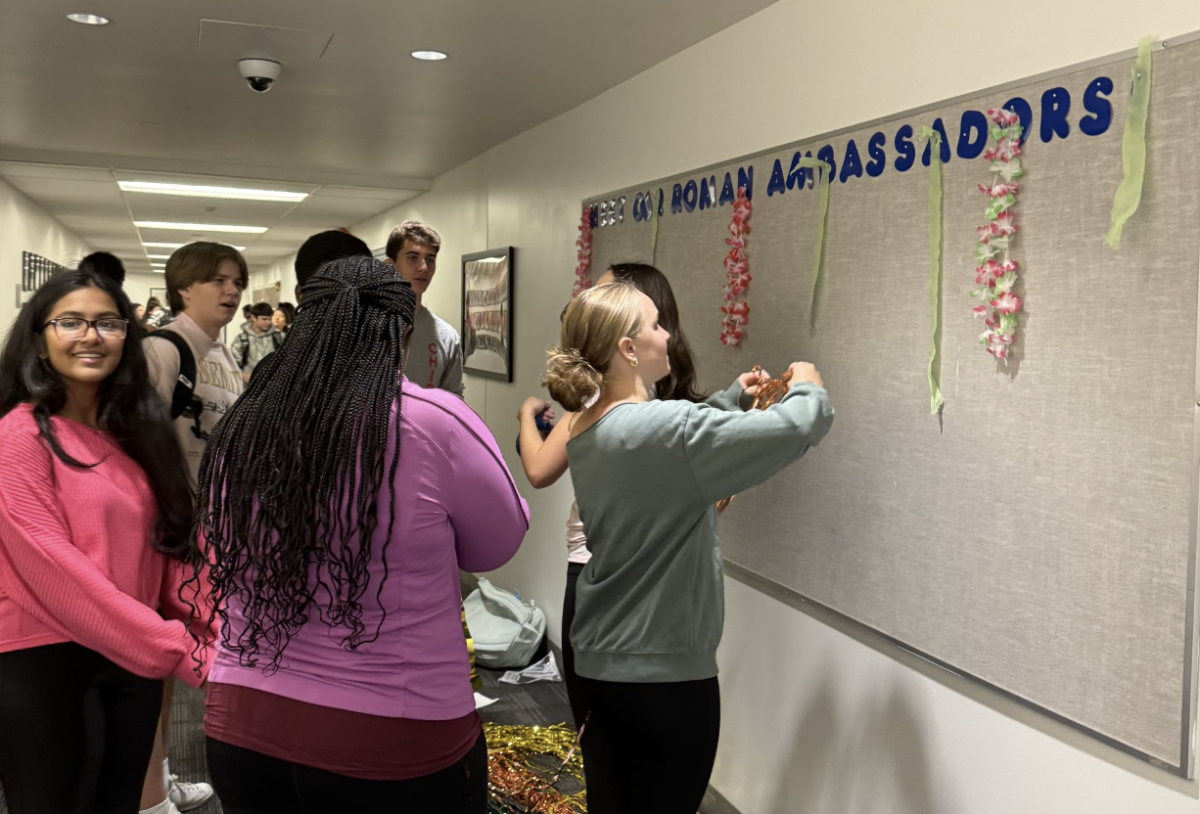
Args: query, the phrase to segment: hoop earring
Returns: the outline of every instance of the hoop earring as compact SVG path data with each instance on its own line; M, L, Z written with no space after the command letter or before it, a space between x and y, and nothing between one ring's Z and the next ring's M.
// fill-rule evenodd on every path
M637 367L639 363L637 359L638 358L634 358L630 360L630 364L631 366L636 368Z

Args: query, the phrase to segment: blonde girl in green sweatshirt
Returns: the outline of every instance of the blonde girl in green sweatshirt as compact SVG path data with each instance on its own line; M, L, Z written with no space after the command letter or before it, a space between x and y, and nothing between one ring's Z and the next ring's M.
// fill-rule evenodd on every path
M586 763L604 772L588 771L588 789L603 789L614 810L694 813L705 791L716 754L720 713L716 652L723 625L723 586L715 507L717 500L759 484L798 459L828 432L834 414L819 373L810 363L793 362L789 392L768 410L743 412L738 398L760 380L747 373L729 387L726 398L704 403L652 400L653 384L669 373L668 339L653 302L630 284L617 283L588 290L570 304L564 317L560 347L551 353L545 382L555 400L578 415L566 445L579 509L592 557L578 578L576 615L569 636L591 711L582 744Z

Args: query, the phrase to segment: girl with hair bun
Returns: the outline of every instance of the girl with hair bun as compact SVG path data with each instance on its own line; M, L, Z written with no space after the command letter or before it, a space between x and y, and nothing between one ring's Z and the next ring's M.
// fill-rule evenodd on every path
M619 280L627 281L649 297L658 309L660 321L669 335L668 346L670 372L653 386L656 397L700 402L707 398L695 388L696 375L689 344L679 323L678 309L670 283L664 274L653 266L637 263L623 263L614 265L597 281L600 286ZM548 432L546 421L554 418L551 402L532 396L522 404L518 413L520 429L518 449L526 475L534 488L539 489L553 485L568 469L566 445L575 413L569 412ZM574 659L569 633L574 615L576 582L590 556L577 507L573 502L567 521L568 564L561 631L564 679L577 728L582 723L588 709L574 669Z
M667 353L670 364L670 372L654 384L653 393L658 398L701 402L707 399L695 386L696 374L690 347L679 321L678 309L671 286L666 276L656 267L639 263L619 263L612 266L597 281L597 285L606 285L619 280L629 283L651 299L659 313L659 321L668 334ZM539 417L554 418L551 402L533 396L523 403L518 414L520 426L519 452L526 475L534 488L540 489L553 485L568 469L566 445L576 413L568 411L544 438L539 430ZM575 609L575 597L578 578L591 556L577 506L573 501L566 525L568 562L561 628L564 679L576 726L582 725L589 708L574 668L574 655L570 635ZM605 790L592 789L589 796L594 810L602 812L606 807ZM708 398L709 403L721 406L727 397L723 391ZM744 378L746 387L755 388L759 377L749 373Z
M569 634L590 717L582 738L590 811L647 810L669 813L695 812L708 786L718 743L720 708L716 653L723 627L723 589L715 503L761 483L794 462L827 434L834 414L817 368L803 361L791 364L789 391L768 409L743 411L740 397L756 393L760 374L749 373L706 403L651 399L656 384L671 372L668 335L653 301L627 282L588 289L569 305L563 319L560 346L552 350L544 383L563 407L579 409L566 445L580 514L592 556L578 578L576 614ZM603 789L599 808L590 796Z

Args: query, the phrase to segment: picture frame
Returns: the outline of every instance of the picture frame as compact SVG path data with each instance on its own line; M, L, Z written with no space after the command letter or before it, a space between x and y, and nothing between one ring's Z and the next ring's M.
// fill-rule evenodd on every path
M462 256L462 316L461 335L465 372L512 383L513 379L513 344L514 248L510 246Z

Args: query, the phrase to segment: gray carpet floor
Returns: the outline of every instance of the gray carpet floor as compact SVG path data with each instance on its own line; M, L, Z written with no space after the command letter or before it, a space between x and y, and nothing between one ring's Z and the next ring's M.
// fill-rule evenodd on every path
M564 684L560 682L540 682L522 685L500 684L499 679L505 671L480 669L479 673L484 685L482 694L498 700L480 712L485 721L511 725L550 725L556 723L572 723L571 713ZM182 685L177 685L173 706L173 722L171 752L172 771L185 781L206 781L208 777L204 747L203 722L204 705L203 694ZM222 811L219 801L215 798L201 807L193 810L194 814L218 814ZM0 814L9 813L0 790ZM569 792L576 790L564 786L563 790Z

